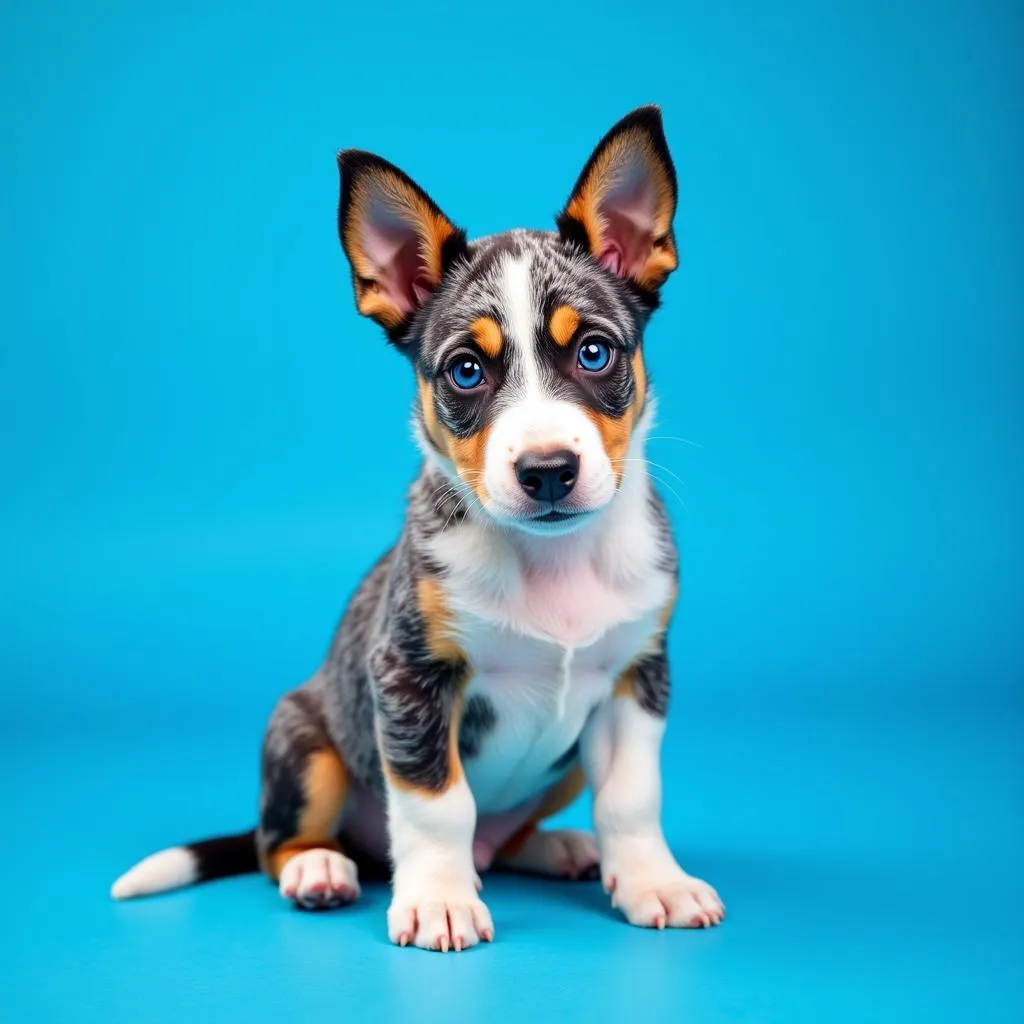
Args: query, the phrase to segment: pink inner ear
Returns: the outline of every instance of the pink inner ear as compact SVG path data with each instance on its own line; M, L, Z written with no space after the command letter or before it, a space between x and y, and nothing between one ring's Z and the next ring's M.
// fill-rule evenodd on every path
M617 169L615 182L604 195L598 208L604 224L600 259L603 265L618 275L623 277L636 276L642 271L650 255L653 239L657 199L655 184L645 161L637 157L626 166Z
M361 231L364 257L371 264L380 293L393 304L403 316L422 305L434 289L420 258L419 239L413 226L402 218L385 202L375 198L369 204Z

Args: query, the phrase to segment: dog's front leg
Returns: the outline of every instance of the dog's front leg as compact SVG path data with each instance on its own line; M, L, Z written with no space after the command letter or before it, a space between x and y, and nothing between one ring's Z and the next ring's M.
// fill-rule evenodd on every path
M721 922L725 910L712 886L687 874L678 864L664 839L661 822L661 787L660 752L664 728L668 686L667 667L663 652L647 658L627 673L616 687L615 697L596 709L582 736L582 756L594 799L594 822L601 863L602 880L613 902L632 924L644 927L704 927Z
M477 810L458 757L458 732L462 676L459 666L438 662L410 664L408 657L391 648L377 651L372 662L377 685L376 711L378 740L386 784L393 893L388 915L389 938L400 945L413 944L423 949L460 950L493 939L494 930L490 915L477 893L478 880L472 855Z

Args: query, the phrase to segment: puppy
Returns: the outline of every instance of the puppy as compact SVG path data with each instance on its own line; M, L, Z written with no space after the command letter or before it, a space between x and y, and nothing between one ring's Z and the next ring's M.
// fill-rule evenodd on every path
M309 681L279 700L264 740L259 824L254 831L163 851L144 860L113 884L119 899L262 868L300 908L330 908L359 896L357 864L390 864L393 894L386 922L392 942L435 950L464 949L495 937L491 915L479 895L481 873L493 868L566 878L599 877L628 922L643 927L704 927L721 922L725 911L713 888L682 870L662 836L659 756L670 690L665 638L677 592L677 557L665 510L647 475L643 451L655 403L643 357L643 333L677 259L672 228L677 184L657 107L643 107L616 123L589 158L552 233L516 230L472 242L406 174L377 156L353 149L340 153L339 231L360 313L377 321L413 368L417 391L413 421L424 459L399 540L367 574L347 608L325 663ZM595 835L540 827L586 787L592 791Z

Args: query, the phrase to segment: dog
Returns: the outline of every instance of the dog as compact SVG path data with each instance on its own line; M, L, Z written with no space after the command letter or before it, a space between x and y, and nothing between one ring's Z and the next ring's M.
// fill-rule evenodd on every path
M672 225L677 199L676 177L657 106L629 113L606 134L586 163L552 232L516 230L471 241L405 173L376 155L354 149L340 152L339 232L359 312L379 323L415 373L414 429L423 458L400 538L365 577L348 605L322 668L277 704L264 737L259 825L251 832L164 850L143 860L114 883L114 898L131 897L260 869L301 909L343 906L360 896L358 864L390 867L392 894L386 925L393 943L435 950L462 950L494 938L493 918L480 896L482 873L496 869L567 878L600 878L615 905L634 926L661 928L716 926L725 912L715 889L681 869L662 835L660 758L670 692L666 636L677 594L678 558L665 508L646 471L643 453L656 403L643 356L643 333L678 260ZM594 834L540 827L586 788L592 793Z

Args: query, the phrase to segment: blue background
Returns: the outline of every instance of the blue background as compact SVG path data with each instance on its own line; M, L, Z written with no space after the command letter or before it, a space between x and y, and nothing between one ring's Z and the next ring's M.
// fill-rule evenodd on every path
M436 11L426 4L6 2L0 23L0 438L0 738L6 902L0 948L5 1019L42 1021L360 1019L625 1020L654 1013L685 1021L1020 1020L1024 849L1024 607L1024 120L1024 12L1014 3L533 3ZM357 318L335 230L337 148L375 149L407 170L473 235L515 226L547 227L597 138L625 111L660 102L680 178L680 265L647 338L662 402L658 435L649 452L665 482L684 554L683 601L672 639L676 693L666 754L666 831L688 867L720 887L731 917L714 933L649 934L619 924L597 889L502 878L487 885L500 939L494 947L447 959L388 947L381 887L350 911L317 917L293 912L255 875L131 905L108 902L109 882L139 856L165 844L253 824L259 735L276 697L315 669L348 593L397 532L417 459L407 430L412 376L373 325Z

